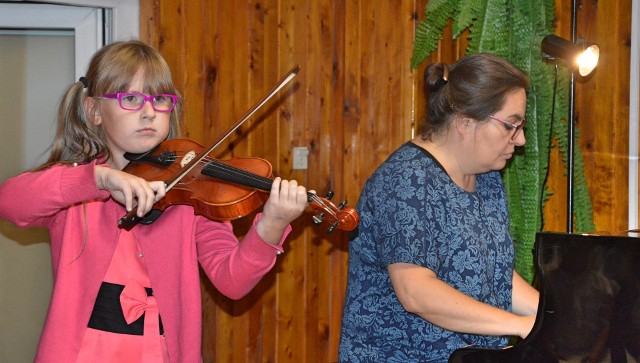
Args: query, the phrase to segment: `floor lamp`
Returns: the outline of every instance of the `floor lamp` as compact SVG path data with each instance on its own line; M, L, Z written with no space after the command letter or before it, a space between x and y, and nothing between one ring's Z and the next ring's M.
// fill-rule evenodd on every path
M574 142L575 126L574 122L575 108L575 78L576 72L583 77L589 75L597 65L599 57L599 46L592 44L580 43L576 43L575 36L575 22L576 14L574 5L574 12L572 15L572 42L552 34L545 37L541 44L541 48L544 59L564 65L571 72L570 79L569 116L568 120L569 124L568 143L568 173L567 196L567 233L573 233L573 215L574 173ZM555 101L555 93L553 98Z

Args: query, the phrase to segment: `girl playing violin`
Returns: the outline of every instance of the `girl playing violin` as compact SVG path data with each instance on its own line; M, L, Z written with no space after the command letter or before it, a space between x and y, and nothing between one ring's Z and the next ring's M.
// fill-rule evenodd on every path
M134 209L139 217L144 216L166 193L164 181L148 181L122 171L128 163L124 153L141 153L152 149L162 141L179 135L179 114L181 101L173 84L168 64L155 49L138 41L113 43L101 49L92 57L86 76L68 88L59 108L58 127L49 159L44 165L10 179L0 185L0 217L23 227L44 226L50 231L54 280L53 292L35 362L201 362L201 301L199 275L199 265L219 291L235 300L247 294L272 267L291 228L289 223L301 215L307 205L307 191L296 182L275 178L268 200L241 244L235 236L230 223L213 221L195 214L190 206L179 205L166 209L161 218L149 225L140 225L130 231L117 228L117 219Z

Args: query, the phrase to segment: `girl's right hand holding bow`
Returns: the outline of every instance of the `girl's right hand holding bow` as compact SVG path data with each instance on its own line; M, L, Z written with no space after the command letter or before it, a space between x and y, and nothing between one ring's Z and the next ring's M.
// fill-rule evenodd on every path
M98 188L109 192L112 198L124 205L127 211L131 211L135 207L137 207L137 216L142 217L150 211L155 203L164 197L166 192L164 182L160 181L153 181L149 182L144 179L122 171L103 166L96 165L95 170L95 180Z

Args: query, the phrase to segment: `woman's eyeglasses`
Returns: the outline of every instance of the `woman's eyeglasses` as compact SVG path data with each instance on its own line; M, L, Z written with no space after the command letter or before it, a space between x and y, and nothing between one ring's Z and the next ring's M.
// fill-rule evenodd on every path
M169 112L173 110L176 104L178 99L176 95L169 94L147 95L136 92L119 92L121 93L107 94L97 98L106 99L117 99L120 107L125 110L136 111L142 109L146 101L150 101L154 110L158 112Z
M505 125L508 130L511 131L515 130L515 131L511 137L511 140L515 140L526 125L527 121L526 119L522 119L522 123L518 125L515 125L509 122L504 121L493 116L489 116L490 119L497 121Z

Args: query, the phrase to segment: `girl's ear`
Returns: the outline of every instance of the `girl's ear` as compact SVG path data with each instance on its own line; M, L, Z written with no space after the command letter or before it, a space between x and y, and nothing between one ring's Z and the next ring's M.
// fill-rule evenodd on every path
M83 104L84 110L90 121L96 126L102 123L98 106L98 103L96 99L92 97L85 97Z

